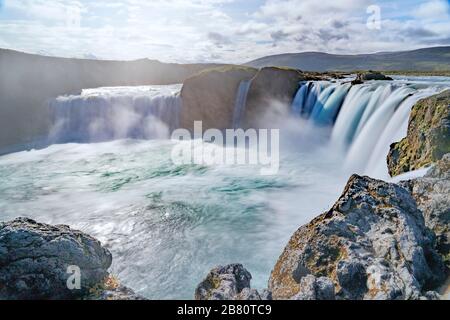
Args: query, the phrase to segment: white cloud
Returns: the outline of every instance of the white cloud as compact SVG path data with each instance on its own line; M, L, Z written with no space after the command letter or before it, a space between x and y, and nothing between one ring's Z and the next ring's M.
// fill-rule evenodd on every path
M374 4L372 0L263 0L259 6L241 8L249 3L245 0L153 0L149 1L127 0L8 0L0 16L0 46L31 52L47 52L60 56L79 56L94 55L98 57L112 59L135 59L145 57L177 62L218 61L240 63L266 55L302 51L325 51L333 53L355 53L412 49L417 47L450 43L450 20L448 16L448 5L445 1L403 0L393 3L386 0L377 0L382 9L382 30L370 30L366 27L367 5ZM70 16L70 12L78 12L79 16Z
M422 4L415 10L414 9L414 14L417 18L421 19L444 20L450 20L450 6L448 2L444 0L433 0Z

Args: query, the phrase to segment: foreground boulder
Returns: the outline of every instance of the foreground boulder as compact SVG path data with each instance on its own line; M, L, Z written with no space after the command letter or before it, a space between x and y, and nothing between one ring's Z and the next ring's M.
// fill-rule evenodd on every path
M391 145L389 154L387 159L390 176L394 176L426 166L441 159L445 154L450 153L450 90L441 93L419 101L413 108L410 116L407 137L397 143Z
M41 223L25 218L18 218L12 221L0 223L0 299L73 299L78 298L105 299L122 299L127 296L131 299L139 297L131 291L116 283L110 283L111 276L107 273L112 261L111 253L101 245L99 241L79 231L73 230L64 225L53 226ZM72 277L79 273L79 288L76 279Z
M424 215L426 226L434 232L437 240L436 247L438 252L442 256L447 268L447 275L449 275L450 265L450 153L445 155L442 159L435 164L424 177L400 183L410 191L423 215Z
M112 260L111 254L101 246L100 242L93 238L78 231L72 230L67 226L52 226L38 223L30 219L19 218L10 222L0 223L0 284L0 298L15 299L60 299L73 298L87 293L88 289L101 281L108 275L107 271L111 264ZM69 266L77 266L81 273L81 290L70 290L66 284L72 272L67 273Z
M180 119L180 127L190 130L193 130L194 121L203 121L203 130L214 128L221 129L231 128L233 114L237 91L241 81L250 79L255 76L258 70L248 67L228 66L204 71L186 80L183 85L181 96L183 106L181 110Z
M217 267L211 270L207 276L197 287L195 293L195 300L255 300L270 299L270 293L264 292L262 298L258 291L250 288L251 274L240 264L229 264L231 265Z
M445 278L445 269L441 258L434 249L434 235L425 225L424 219L415 202L407 190L397 185L356 175L352 175L342 195L332 208L295 232L276 264L269 280L269 288L272 292L274 299L310 298L325 293L327 298L332 298L328 283L333 282L337 299L418 299L424 296L435 296L427 291L437 288Z

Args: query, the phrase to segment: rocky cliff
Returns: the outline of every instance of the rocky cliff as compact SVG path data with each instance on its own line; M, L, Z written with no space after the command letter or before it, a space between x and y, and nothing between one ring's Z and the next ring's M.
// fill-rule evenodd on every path
M408 181L402 182L401 185L408 189L417 203L418 207L424 215L426 226L434 232L436 236L436 248L443 258L447 269L447 276L450 276L449 272L450 268L450 154L446 154L442 159L438 161L424 177Z
M192 130L194 121L202 121L204 130L216 128L221 130L234 127L232 123L237 94L240 83L245 80L252 81L247 94L245 106L240 125L244 128L266 128L270 126L277 114L283 115L287 112L298 89L300 81L317 80L338 76L333 74L304 73L298 70L282 68L264 68L260 70L247 67L229 66L207 70L187 79L184 83L181 94L183 106L181 114L181 127Z
M202 72L186 80L183 85L181 95L183 106L180 116L180 121L181 127L189 130L193 130L194 121L202 121L204 130L212 128L222 129L231 128L232 121L237 91L241 81L253 78L257 72L256 69L245 67L223 67Z
M393 176L406 172L421 168L441 159L445 154L450 152L450 90L419 101L413 108L410 117L407 137L397 143L392 144L390 150L387 160L390 175Z
M424 219L414 200L407 190L397 185L365 177L354 175L350 179L342 195L332 208L295 232L275 266L269 281L269 287L275 299L290 299L301 291L302 278L310 274L316 277L326 277L333 282L337 297L341 299L417 299L425 295L428 290L435 289L445 280L445 272L441 258L435 249L434 234L426 228Z
M265 128L270 127L270 123L274 122L277 115L285 115L289 110L289 108L298 89L300 81L305 80L309 77L298 70L277 68L273 67L268 67L260 70L253 79L248 93L246 106L242 124L243 128Z

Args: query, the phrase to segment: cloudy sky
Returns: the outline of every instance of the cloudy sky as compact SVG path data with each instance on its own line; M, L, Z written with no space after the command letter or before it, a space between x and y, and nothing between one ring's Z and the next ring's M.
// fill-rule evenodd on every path
M450 45L450 0L228 0L0 0L0 47L50 55L69 57L96 57L104 59L134 59L147 57L169 62L219 62L241 63L266 55L290 52L319 51L348 54L411 49L431 46Z

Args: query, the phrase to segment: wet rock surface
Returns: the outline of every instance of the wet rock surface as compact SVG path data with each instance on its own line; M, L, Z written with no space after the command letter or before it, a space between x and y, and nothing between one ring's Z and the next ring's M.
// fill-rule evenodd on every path
M206 277L197 287L195 291L195 300L254 300L271 299L271 292L265 291L260 295L257 290L250 288L251 274L240 264L231 264L226 266L219 266L212 269Z
M336 299L417 299L424 298L426 293L438 287L445 280L445 268L441 258L435 249L434 234L426 227L424 219L414 200L407 190L397 185L356 175L352 175L342 195L332 208L295 232L275 266L269 281L269 288L272 292L274 299L288 299L299 298L306 299L332 297L329 281L334 284Z
M413 108L410 116L407 137L398 142L391 145L389 154L387 158L389 172L391 176L418 169L431 164L441 159L445 154L450 153L450 89L441 93L419 101Z
M226 66L203 71L185 81L181 93L183 107L180 116L180 124L182 128L193 130L194 121L202 121L202 130L213 129L221 130L233 127L233 116L238 90L242 81L252 81L245 100L245 106L240 125L244 128L266 128L271 121L267 121L267 118L281 115L289 111L289 107L298 89L300 81L329 79L337 74L305 73L295 69L271 67L264 68L260 70L248 67L238 66Z
M193 131L194 121L202 121L203 130L214 128L221 129L231 128L232 121L237 91L241 81L251 79L257 73L256 69L245 67L230 66L204 71L186 80L183 85L181 96L183 107L181 110L180 119L181 127Z
M267 67L260 70L253 79L248 94L247 101L242 126L245 128L266 128L280 117L286 115L289 109L295 95L299 87L300 81L308 80L310 76L294 69L270 67Z

